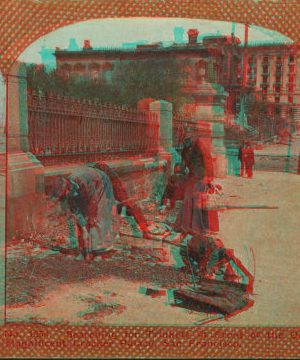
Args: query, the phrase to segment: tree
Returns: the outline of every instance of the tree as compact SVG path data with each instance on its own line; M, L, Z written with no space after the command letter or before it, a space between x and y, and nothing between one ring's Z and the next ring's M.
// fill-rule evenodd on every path
M147 98L159 99L171 102L175 111L180 109L186 98L182 91L182 83L185 79L186 75L184 68L188 65L188 60L181 63L175 59L153 59L155 60L150 60L123 62L117 65L115 73L116 88L119 93L120 102L126 104L126 105L135 107L139 100Z
M103 82L102 80L87 78L65 77L55 69L47 73L45 66L33 64L27 66L28 87L32 90L47 93L58 93L71 96L93 100L97 99L101 102L122 104L129 107L136 107L139 100L147 98L151 98L169 101L173 104L173 110L178 111L187 98L182 92L182 83L185 79L186 74L184 70L189 61L186 60L180 63L175 59L156 59L140 61L134 60L126 62L121 62L116 66L112 76L112 82Z

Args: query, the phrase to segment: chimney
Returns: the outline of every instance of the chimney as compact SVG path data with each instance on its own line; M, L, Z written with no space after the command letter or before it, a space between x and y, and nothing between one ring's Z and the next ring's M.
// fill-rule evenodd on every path
M189 41L188 44L191 45L196 45L198 44L197 40L199 32L197 29L190 29L188 32Z
M84 40L84 44L83 49L89 50L90 49L91 51L92 48L90 44L90 40Z
M176 27L173 29L174 35L174 42L177 43L182 43L183 41L183 37L184 31L183 27Z
M75 51L79 50L79 48L76 42L76 39L74 38L70 38L70 42L68 48L69 51Z

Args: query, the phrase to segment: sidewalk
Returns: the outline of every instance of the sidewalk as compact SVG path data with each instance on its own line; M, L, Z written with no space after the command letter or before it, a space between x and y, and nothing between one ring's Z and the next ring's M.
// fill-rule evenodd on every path
M235 254L255 277L254 288L254 307L229 319L228 325L241 326L292 326L299 325L300 320L298 299L300 295L298 260L299 248L299 228L300 206L299 175L283 173L272 173L256 171L252 180L246 178L230 177L220 180L225 194L230 194L230 205L237 206L266 205L270 207L278 207L278 209L253 209L249 208L228 210L220 213L220 237L226 247L234 249Z

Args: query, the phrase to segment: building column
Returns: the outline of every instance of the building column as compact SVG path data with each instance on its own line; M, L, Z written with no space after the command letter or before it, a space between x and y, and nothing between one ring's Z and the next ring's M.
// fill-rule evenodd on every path
M271 93L269 96L269 101L274 102L275 102L275 94L274 96L275 91L274 86L275 88L276 74L276 54L274 55L275 54L271 55L270 54L269 71L270 75L269 84L269 91L267 91Z
M25 66L16 62L13 66L9 74L3 74L3 83L5 90L5 101L6 105L5 124L5 134L2 134L2 140L0 156L0 177L5 179L5 198L6 218L7 218L5 230L6 241L8 241L19 231L29 232L35 230L35 216L38 212L38 207L39 201L44 193L44 168L34 155L29 152L28 139L28 120L27 97L27 83Z
M282 90L280 96L280 100L281 104L283 102L287 103L288 101L288 97L287 93L288 87L288 55L282 54L283 71L282 82Z
M300 103L300 57L295 54L295 90L294 101L296 105L299 105ZM300 123L296 122L296 126L299 127Z
M257 57L257 71L256 82L256 86L257 90L261 90L262 76L261 77L263 69L262 66L262 56L260 53Z

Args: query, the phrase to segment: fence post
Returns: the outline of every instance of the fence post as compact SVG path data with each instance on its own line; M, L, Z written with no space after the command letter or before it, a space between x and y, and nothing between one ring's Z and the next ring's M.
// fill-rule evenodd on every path
M150 104L156 101L154 100L156 99L149 98L148 98L140 100L137 104L137 108L143 116L145 121L147 122L146 129L146 135L144 141L146 140L146 150L152 152L152 151L157 152L159 145L159 139L155 138L156 139L153 139L154 133L153 129L154 125L154 123L152 120L152 115L150 111Z
M5 136L1 136L5 143L1 148L0 153L0 173L2 179L6 178L6 182L7 186L5 190L6 212L5 216L7 217L6 228L6 235L8 242L17 231L33 231L35 215L39 212L39 200L44 192L44 168L34 155L29 152L28 133L27 83L25 65L15 62L9 74L3 74L3 82L5 90L6 113L5 114Z
M151 102L149 106L150 111L157 114L158 121L160 126L159 142L159 146L158 159L163 162L168 160L170 167L168 171L173 174L174 165L180 158L173 146L173 108L172 104L166 101L162 100Z

